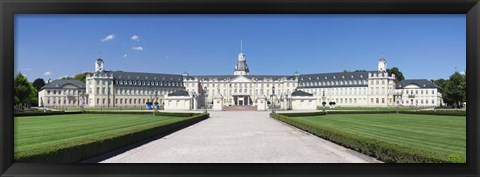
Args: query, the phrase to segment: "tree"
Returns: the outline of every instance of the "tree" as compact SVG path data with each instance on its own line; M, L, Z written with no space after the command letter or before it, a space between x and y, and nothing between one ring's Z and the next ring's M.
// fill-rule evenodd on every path
M396 67L392 67L391 69L387 69L387 73L390 74L388 75L395 74L395 83L397 83L405 79L402 72Z
M84 84L86 80L86 76L90 74L94 74L89 72L83 72L85 73L76 74L73 78L73 80L79 80L83 82Z
M14 84L14 104L18 106L19 105L25 105L29 103L30 102L29 98L30 98L32 92L32 88L33 88L26 78L22 73L17 73L19 74L15 77Z
M458 107L462 104L460 103L466 101L466 79L465 75L463 75L457 72L456 72L450 76L449 80L444 81L444 87L442 95L442 97L444 100L444 102L448 104L453 106Z
M40 78L36 78L38 79L34 80L33 85L34 87L37 91L42 90L40 89L47 84L45 82L44 79Z
M441 90L444 90L447 82L447 80L443 79L437 79L439 80L434 80L433 83L438 86Z
M68 76L62 78L62 79L71 80L79 80L85 83L86 79L86 76L89 74L94 74L89 72L83 72L85 73L80 73L75 75L75 76L72 77Z
M31 83L29 84L32 90L31 94L29 96L29 101L28 101L31 105L32 106L38 106L38 90L34 87L33 83Z

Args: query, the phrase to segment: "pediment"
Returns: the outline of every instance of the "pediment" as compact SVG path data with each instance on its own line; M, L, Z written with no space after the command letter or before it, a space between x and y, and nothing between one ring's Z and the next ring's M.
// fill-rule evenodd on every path
M78 89L78 86L76 86L72 84L66 84L60 87L64 88L77 89Z
M410 84L408 85L407 85L403 88L406 89L416 89L421 88L416 84Z
M236 82L252 82L252 80L247 78L243 76L238 76L234 78L231 82L235 83Z

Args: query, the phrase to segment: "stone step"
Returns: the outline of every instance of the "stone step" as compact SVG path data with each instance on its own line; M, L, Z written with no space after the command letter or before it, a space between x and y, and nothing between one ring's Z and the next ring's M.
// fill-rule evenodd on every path
M253 111L257 110L257 106L246 105L244 106L234 105L236 106L224 106L223 109L225 111Z

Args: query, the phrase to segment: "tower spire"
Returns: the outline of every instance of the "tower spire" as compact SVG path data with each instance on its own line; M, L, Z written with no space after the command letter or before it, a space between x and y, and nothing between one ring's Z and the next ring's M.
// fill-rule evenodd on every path
M240 48L242 53L243 49L243 41L241 39L241 43L240 47L242 48Z

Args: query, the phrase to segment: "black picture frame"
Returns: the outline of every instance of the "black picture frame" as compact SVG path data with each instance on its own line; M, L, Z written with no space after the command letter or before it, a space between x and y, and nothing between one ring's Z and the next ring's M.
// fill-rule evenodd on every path
M0 107L0 173L4 176L173 176L191 176L195 175L210 176L453 176L479 176L478 154L479 150L479 113L478 109L479 91L478 78L479 80L480 7L479 0L438 0L434 1L424 0L256 0L247 0L241 1L225 0L102 0L0 0L0 47L1 60L0 65L1 74ZM462 164L45 164L13 163L13 89L14 67L14 20L15 14L466 14L466 47L467 64L466 68L467 82L467 164Z

